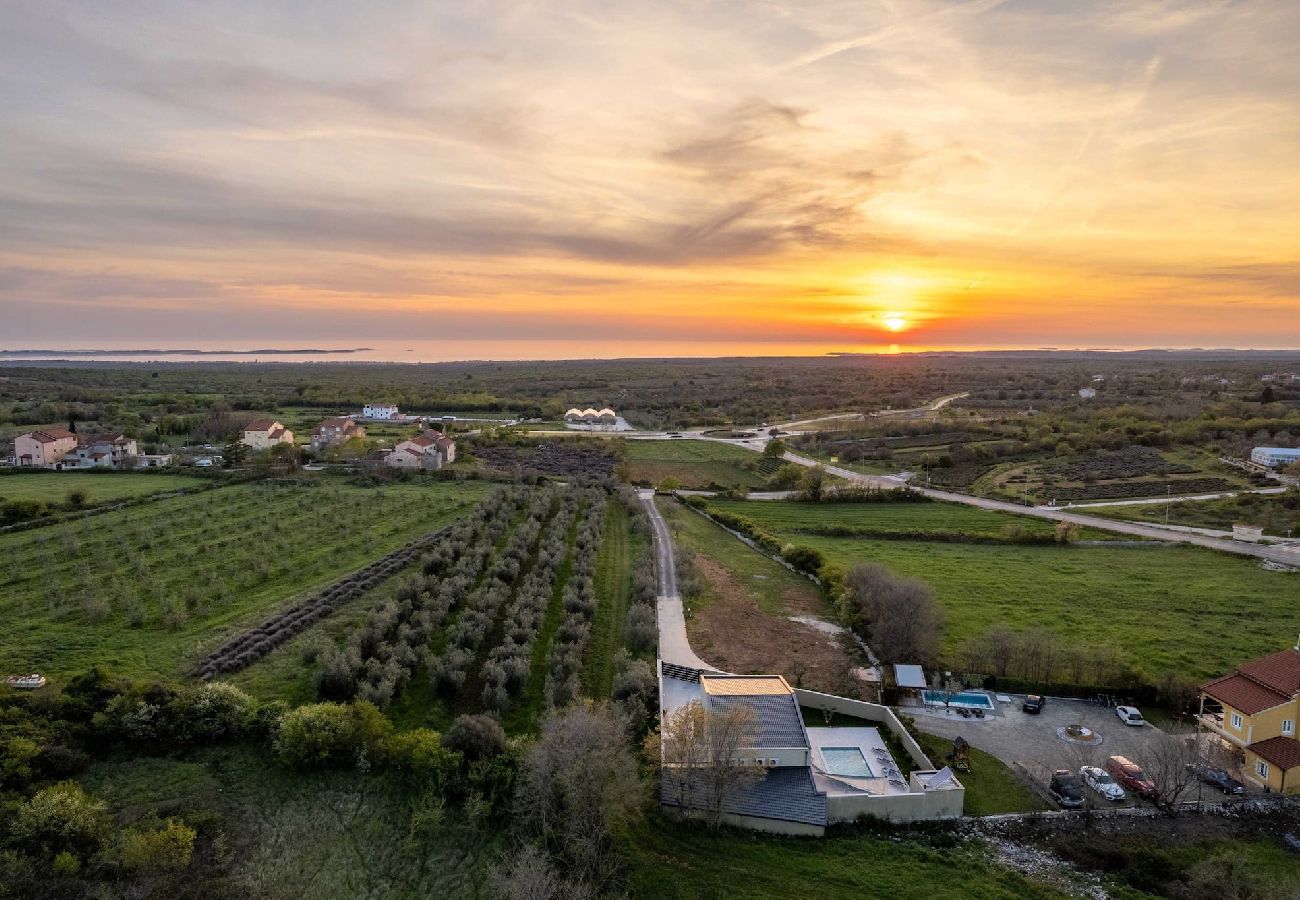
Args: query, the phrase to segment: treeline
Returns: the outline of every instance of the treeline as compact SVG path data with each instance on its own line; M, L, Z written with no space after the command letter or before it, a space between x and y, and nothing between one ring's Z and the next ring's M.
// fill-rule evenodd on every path
M241 893L226 844L227 810L217 806L162 816L158 810L136 809L122 817L73 779L97 759L183 754L226 744L257 747L274 763L302 772L346 768L402 780L410 800L410 837L419 841L451 806L464 820L498 833L509 832L517 849L496 868L496 889L508 896L525 896L517 889L539 870L565 888L564 897L619 893L627 873L616 835L642 810L642 788L626 715L619 704L569 708L549 715L537 740L508 738L497 721L486 715L459 716L443 733L423 728L399 732L377 708L365 701L316 703L289 709L282 703L259 703L232 685L217 683L184 686L123 680L100 668L73 679L59 694L0 694L0 893L6 896L233 896Z

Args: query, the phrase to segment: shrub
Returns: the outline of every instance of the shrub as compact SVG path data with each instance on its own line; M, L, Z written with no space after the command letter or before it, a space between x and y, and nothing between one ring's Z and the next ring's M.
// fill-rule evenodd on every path
M18 805L10 828L11 836L21 843L42 846L48 850L65 849L95 849L110 823L104 805L88 795L77 783L66 781L43 789L30 799Z
M825 559L821 552L813 548L801 545L787 545L782 548L781 555L789 564L798 570L815 576L825 564Z
M192 857L196 831L182 822L168 819L159 831L134 831L126 835L122 840L119 852L120 860L126 868L142 872L173 871L188 867Z
M75 854L65 850L58 853L54 858L51 868L52 873L57 876L68 877L75 876L80 869L80 860Z
M444 746L441 735L434 730L421 728L397 734L392 740L391 761L396 767L413 780L441 787L453 780L459 772L463 758L460 753Z
M302 706L285 713L280 719L273 745L278 758L287 765L303 768L320 768L347 765L366 766L369 760L386 752L393 726L373 705L363 702L344 704L327 702Z
M472 762L497 756L505 752L507 744L505 732L497 720L486 714L462 715L455 720L442 738L442 746L447 749L462 754L467 761Z

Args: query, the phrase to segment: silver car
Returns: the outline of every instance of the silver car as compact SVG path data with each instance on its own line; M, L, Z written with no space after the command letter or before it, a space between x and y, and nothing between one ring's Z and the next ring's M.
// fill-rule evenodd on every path
M1084 784L1106 799L1111 801L1120 802L1126 799L1126 794L1123 788L1103 769L1093 766L1084 766L1079 769L1080 778Z

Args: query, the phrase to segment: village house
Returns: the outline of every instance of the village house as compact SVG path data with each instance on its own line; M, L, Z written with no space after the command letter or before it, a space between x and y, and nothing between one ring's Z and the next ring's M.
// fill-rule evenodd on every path
M455 460L455 442L440 432L433 430L427 430L418 436L401 441L384 459L384 464L392 467L431 470L437 470Z
M399 411L398 406L394 404L368 404L363 407L362 418L369 420L398 420L403 418Z
M95 436L79 436L77 447L69 457L65 458L65 467L90 468L125 468L135 466L133 461L138 455L137 441L120 434L115 433Z
M67 429L57 428L50 428L19 435L15 440L15 461L18 466L31 466L53 468L62 468L65 457L78 447L77 435Z
M142 454L135 457L135 468L139 469L148 468L164 468L172 465L174 461L173 454Z
M286 444L293 445L295 436L279 422L271 419L256 419L246 425L243 430L241 440L243 444L254 450L265 450L280 444Z
M366 434L365 428L357 424L353 418L326 418L317 426L313 429L311 439L311 449L316 452L345 442L354 438L364 438Z
M1282 793L1300 794L1300 742L1297 738L1296 724L1300 719L1300 644L1300 640L1295 647L1241 664L1233 673L1202 685L1202 721L1229 743L1240 749L1245 761L1243 768L1245 775L1260 786ZM1222 706L1222 718L1206 714L1207 701Z

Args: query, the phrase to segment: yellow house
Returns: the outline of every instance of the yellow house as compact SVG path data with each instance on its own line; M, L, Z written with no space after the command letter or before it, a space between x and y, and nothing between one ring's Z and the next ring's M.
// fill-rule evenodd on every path
M256 419L246 425L242 433L242 443L255 450L264 450L279 444L294 444L294 434L285 428L280 422L268 419Z
M1297 723L1300 719L1300 641L1296 647L1242 664L1232 673L1202 686L1202 706L1207 698L1223 706L1223 720L1210 725L1216 732L1243 751L1245 758L1244 772L1254 783L1278 792L1300 794L1300 741L1297 737Z

